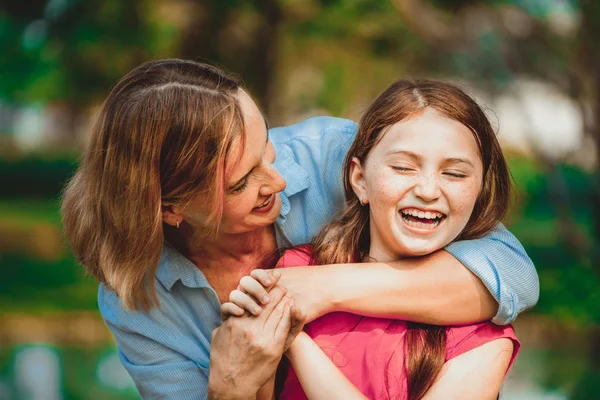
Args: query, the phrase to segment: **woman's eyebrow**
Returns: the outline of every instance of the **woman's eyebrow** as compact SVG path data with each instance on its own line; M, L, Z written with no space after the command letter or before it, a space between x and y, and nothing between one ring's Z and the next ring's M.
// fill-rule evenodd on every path
M247 174L246 174L233 184L229 186L228 190L230 190L238 186L253 172L256 167L255 165ZM265 145L267 144L269 140L269 136L268 134L269 128L267 120L266 120L263 115L263 119L265 124L266 132L267 132L266 137Z
M268 142L269 138L269 126L267 121L265 117L263 115L263 118L267 134L266 135L266 142Z

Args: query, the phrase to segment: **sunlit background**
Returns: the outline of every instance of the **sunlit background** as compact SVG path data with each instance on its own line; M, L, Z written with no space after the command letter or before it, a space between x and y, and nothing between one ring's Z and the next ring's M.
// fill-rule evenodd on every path
M119 364L113 341L96 310L96 281L85 275L62 238L58 207L61 188L76 166L100 103L117 80L136 65L154 58L177 57L211 61L241 75L272 126L294 123L313 115L341 116L357 120L367 105L391 82L401 77L434 77L450 79L468 88L489 110L509 160L518 194L508 225L529 251L541 278L541 298L536 308L519 318L515 325L524 347L502 391L505 399L600 399L600 248L600 181L597 164L600 147L600 2L595 0L204 0L4 0L0 1L0 355L0 399L138 399L129 377Z

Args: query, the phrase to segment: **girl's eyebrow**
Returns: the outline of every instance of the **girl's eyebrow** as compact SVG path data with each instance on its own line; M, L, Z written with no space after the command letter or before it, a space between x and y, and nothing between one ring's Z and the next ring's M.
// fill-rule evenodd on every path
M475 168L472 162L467 159L455 157L456 158L449 158L444 160L444 163L445 165L450 164L455 164L464 163L472 167L473 168Z
M393 155L398 154L405 155L419 162L422 158L420 155L410 151L404 150L391 150L386 153L386 155ZM456 157L451 157L453 158L448 158L443 161L443 165L456 164L463 163L475 168L473 164L470 160L464 158Z
M387 152L386 155L394 155L396 154L405 155L416 160L421 160L422 158L421 156L413 152L405 150L391 150Z

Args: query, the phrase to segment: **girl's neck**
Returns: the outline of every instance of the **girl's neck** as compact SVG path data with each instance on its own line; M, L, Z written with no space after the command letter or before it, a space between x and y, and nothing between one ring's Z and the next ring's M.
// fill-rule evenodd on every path
M388 262L397 261L405 257L406 256L396 254L389 251L382 246L379 246L377 242L372 241L370 246L369 251L362 261L365 262L380 262L384 263Z

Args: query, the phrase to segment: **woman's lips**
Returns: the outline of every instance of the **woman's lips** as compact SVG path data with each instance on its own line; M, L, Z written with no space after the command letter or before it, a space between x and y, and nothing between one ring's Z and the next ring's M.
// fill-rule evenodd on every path
M253 212L258 213L266 213L270 211L272 209L276 199L275 198L275 194L272 194L261 206L253 208Z

